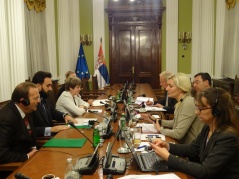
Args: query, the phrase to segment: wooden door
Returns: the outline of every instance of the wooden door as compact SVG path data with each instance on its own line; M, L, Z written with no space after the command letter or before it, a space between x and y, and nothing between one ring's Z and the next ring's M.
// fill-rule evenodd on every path
M149 83L154 88L158 88L159 78L159 72L161 61L158 54L159 44L156 39L158 39L158 27L156 26L115 26L113 31L115 39L114 49L113 54L111 60L113 64L110 69L111 78L111 82L116 83L122 83L135 81L133 82L137 83Z
M162 13L165 9L162 4L162 0L153 0L149 1L143 0L132 1L124 0L120 1L108 0L108 8L105 9L108 14L109 22L109 28L110 70L110 84L130 82L134 81L136 83L149 83L154 88L159 88L159 74L161 71L161 35Z

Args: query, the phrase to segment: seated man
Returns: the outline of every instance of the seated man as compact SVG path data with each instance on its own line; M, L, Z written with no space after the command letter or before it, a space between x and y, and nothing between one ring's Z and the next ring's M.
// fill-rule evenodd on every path
M38 88L40 95L41 99L41 103L37 106L37 110L32 113L34 121L34 124L37 129L37 136L49 136L53 135L59 131L69 129L69 126L63 125L61 125L53 126L53 120L61 121L66 123L69 121L76 123L76 120L66 113L63 113L58 111L52 106L47 98L48 97L47 93L51 90L52 90L52 82L51 77L52 77L51 73L47 72L39 71L32 77L32 82L36 84Z
M211 86L211 76L207 73L199 72L201 73L198 73L194 76L193 87L191 94L192 92L192 96L195 96L197 92L198 93L199 93L205 89L210 88Z
M67 81L68 76L69 77L76 77L76 73L72 71L68 71L65 75ZM59 98L61 94L65 91L65 84L62 84L61 88L59 90L57 96L57 100Z
M33 111L37 109L37 106L40 102L40 98L39 93L37 87L33 84L28 82L24 82L16 86L12 94L11 101L4 107L0 111L0 162L1 164L13 162L24 162L29 158L37 151L35 146L36 146L36 133L33 123L32 119L29 114Z
M157 107L165 109L167 111L164 113L173 114L174 114L175 106L175 105L177 102L177 100L173 98L168 97L168 94L166 90L167 84L167 80L170 75L173 75L169 72L165 71L163 72L159 75L160 77L160 84L163 88L165 91L165 96L162 100L158 101L156 101L154 102L154 106L158 106ZM149 101L148 102L147 100L146 105L153 105L153 102Z

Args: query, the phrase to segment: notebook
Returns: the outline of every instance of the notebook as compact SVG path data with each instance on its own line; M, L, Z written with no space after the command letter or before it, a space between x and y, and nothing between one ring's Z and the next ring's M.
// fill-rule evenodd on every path
M172 169L168 168L167 162L162 159L158 157L154 151L146 153L137 153L134 148L134 147L130 141L128 140L126 140L126 144L127 144L131 152L134 159L141 171L146 172L151 172L155 171L157 174L160 170L160 172L166 172L173 171Z

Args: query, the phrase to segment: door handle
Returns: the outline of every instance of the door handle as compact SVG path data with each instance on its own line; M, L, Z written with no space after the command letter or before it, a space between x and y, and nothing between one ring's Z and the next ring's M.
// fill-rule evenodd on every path
M131 70L132 72L133 75L134 73L134 65Z

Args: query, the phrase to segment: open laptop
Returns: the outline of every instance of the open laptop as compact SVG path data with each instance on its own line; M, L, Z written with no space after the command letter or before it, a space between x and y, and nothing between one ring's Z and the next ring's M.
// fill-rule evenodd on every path
M126 140L126 144L127 144L129 148L132 153L133 157L141 171L150 172L155 171L157 174L160 170L160 172L166 172L173 171L172 169L168 168L167 162L162 159L158 157L154 151L146 153L138 153L134 150L134 146L132 144L129 140Z

